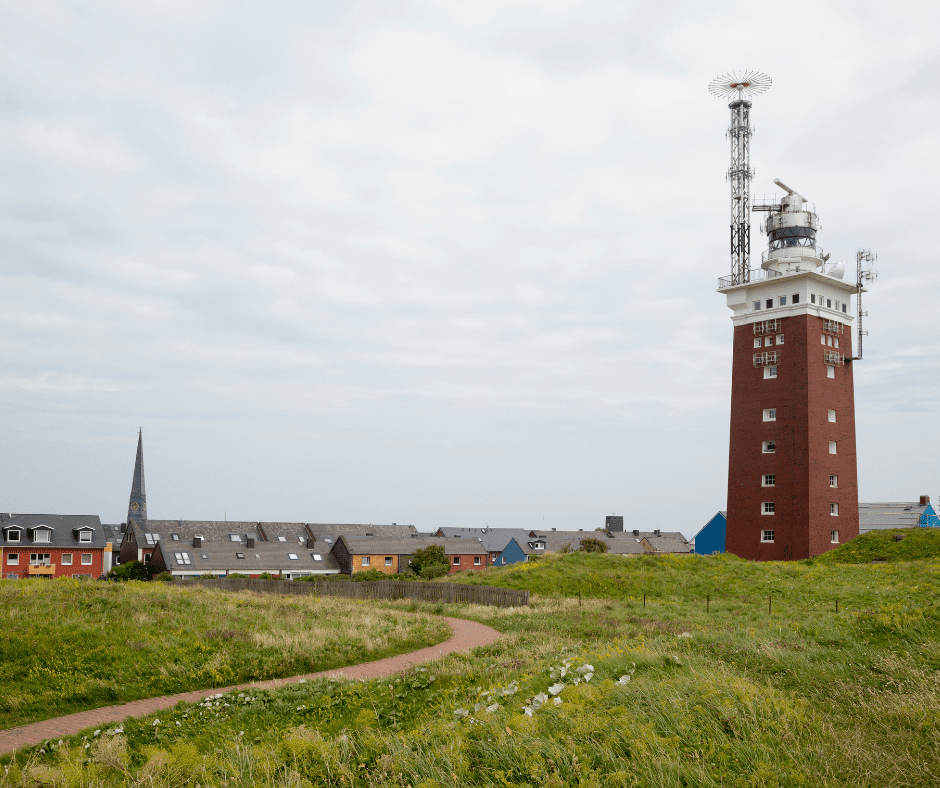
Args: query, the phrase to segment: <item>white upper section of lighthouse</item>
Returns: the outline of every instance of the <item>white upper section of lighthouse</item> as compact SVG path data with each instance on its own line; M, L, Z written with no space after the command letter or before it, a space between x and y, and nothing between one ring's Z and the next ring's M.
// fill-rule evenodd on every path
M804 271L821 271L826 259L816 248L816 233L818 229L818 219L814 211L804 208L806 199L776 178L774 182L788 193L777 203L755 205L752 210L768 212L767 218L761 227L768 237L769 246L762 256L761 268L786 274Z

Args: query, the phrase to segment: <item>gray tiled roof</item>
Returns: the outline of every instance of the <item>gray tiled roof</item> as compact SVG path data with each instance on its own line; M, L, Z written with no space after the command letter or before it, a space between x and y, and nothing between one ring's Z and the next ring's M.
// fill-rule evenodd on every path
M658 536L653 535L644 537L645 539L656 552L663 553L691 553L691 545L683 538L679 539L672 536Z
M342 536L342 540L351 555L411 555L418 549L422 549L431 545L441 545L447 555L481 555L488 552L478 538L465 538L457 539L442 537L365 538L358 538Z
M3 514L0 518L0 544L7 548L18 547L41 553L43 548L58 547L90 547L103 548L106 542L105 536L98 515L15 514ZM92 532L91 542L80 542L76 528ZM49 542L39 542L35 540L35 528L49 535ZM9 537L11 528L20 528L20 541L12 541Z
M309 531L313 533L317 540L331 539L334 543L339 536L355 537L392 538L407 538L417 535L417 530L413 525L349 524L308 523L306 526Z
M176 533L179 537L178 542L192 544L193 536L200 535L205 541L230 541L230 534L238 534L243 544L247 536L260 540L257 522L237 521L155 520L139 521L135 520L128 522L128 530L133 529L138 547L151 547L144 534L159 534L159 538L171 544L176 543L172 535Z
M256 542L253 547L221 541L203 543L201 547L195 548L190 545L161 542L158 549L162 551L165 564L171 572L234 572L255 574L263 572L297 572L338 573L339 568L332 554L324 550L309 550L300 545L292 545L276 542ZM321 560L316 560L312 555L319 555ZM290 555L297 555L295 560ZM177 553L182 554L178 559Z
M479 538L487 552L501 552L513 538L521 545L529 539L530 529L516 528L462 528L442 527L435 533L441 533L443 537L452 538Z
M918 525L918 521L927 506L922 506L917 502L885 502L883 503L859 503L859 532L863 533L873 530L914 527Z

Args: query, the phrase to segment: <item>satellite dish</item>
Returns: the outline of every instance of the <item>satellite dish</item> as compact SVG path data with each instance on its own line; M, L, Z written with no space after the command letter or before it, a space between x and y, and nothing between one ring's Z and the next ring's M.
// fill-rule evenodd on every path
M832 267L828 273L829 276L835 278L839 279L843 279L845 271L845 263L842 261L840 261Z

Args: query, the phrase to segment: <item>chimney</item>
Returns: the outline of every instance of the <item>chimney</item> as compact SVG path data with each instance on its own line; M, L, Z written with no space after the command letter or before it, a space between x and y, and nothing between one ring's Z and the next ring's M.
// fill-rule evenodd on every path
M308 537L306 541L306 548L309 549L314 549L315 547L315 540L314 538L310 538Z
M929 495L921 495L920 498L920 506L926 506L930 504L930 499Z
M556 532L556 528L553 527L551 530L554 532L555 530Z
M199 536L195 536L193 537L193 541L192 543L194 548L200 548L202 543L202 538Z
M255 539L252 537L246 537L246 547L249 548L254 548L255 546Z
M635 537L639 537L640 535L640 531L635 529L633 530L633 534Z
M658 537L661 536L661 532L660 529L655 529L654 531L654 535Z

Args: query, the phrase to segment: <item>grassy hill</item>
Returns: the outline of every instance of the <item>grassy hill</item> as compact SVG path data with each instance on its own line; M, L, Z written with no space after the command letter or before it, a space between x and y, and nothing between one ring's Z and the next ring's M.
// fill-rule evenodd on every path
M429 610L478 619L505 632L502 641L472 654L457 654L394 679L361 683L313 682L278 691L245 693L196 706L187 705L71 742L19 754L2 785L259 785L417 788L523 786L556 788L826 786L937 786L940 772L940 560L875 565L828 563L752 564L732 558L638 557L573 554L488 572L467 579L535 590L529 608L501 609L459 605L383 604L386 610Z
M897 562L940 558L940 528L907 528L868 532L818 558L825 563L868 563L875 561ZM902 538L896 541L896 537Z

